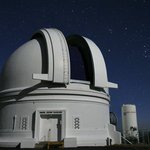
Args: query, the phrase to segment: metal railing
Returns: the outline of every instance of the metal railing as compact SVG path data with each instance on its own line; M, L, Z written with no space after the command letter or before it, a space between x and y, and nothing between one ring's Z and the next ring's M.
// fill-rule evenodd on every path
M131 142L123 136L121 136L122 138L130 144L134 144Z

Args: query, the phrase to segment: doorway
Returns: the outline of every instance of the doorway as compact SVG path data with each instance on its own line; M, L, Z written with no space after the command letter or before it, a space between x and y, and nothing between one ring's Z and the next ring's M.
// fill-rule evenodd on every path
M39 123L36 125L37 127L36 133L37 131L39 141L61 141L63 139L64 135L64 113L61 111L38 111L38 115L37 120L40 120L36 122Z

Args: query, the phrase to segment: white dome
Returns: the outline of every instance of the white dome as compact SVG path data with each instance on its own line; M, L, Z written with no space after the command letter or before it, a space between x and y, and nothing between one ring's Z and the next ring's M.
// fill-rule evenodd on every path
M0 87L0 91L12 90L16 88L25 88L34 86L42 81L49 81L53 83L67 84L71 83L70 82L71 75L69 50L68 45L72 45L80 48L84 58L86 57L86 61L87 69L90 75L89 80L92 86L100 88L117 87L117 85L108 82L107 77L106 65L105 64L104 59L99 49L93 41L84 37L76 35L72 35L67 38L67 42L63 34L59 30L53 29L43 29L38 32L34 34L31 40L23 45L14 52L5 65L1 74Z
M26 87L31 86L40 82L41 81L35 80L33 80L32 77L33 72L36 73L38 73L42 71L42 62L41 49L38 41L34 39L26 43L16 50L11 56L8 60L4 67L1 75L0 90L12 89L15 88Z

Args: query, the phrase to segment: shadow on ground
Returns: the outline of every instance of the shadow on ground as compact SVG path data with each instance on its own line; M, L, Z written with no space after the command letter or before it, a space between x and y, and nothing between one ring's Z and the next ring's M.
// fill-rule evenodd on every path
M150 150L150 145L114 145L112 146L96 147L86 147L70 148L64 148L50 147L50 150ZM21 149L17 148L4 148L0 147L0 150L4 149L5 150L47 150L47 148L39 149L41 148L35 148L37 149L33 148L34 149L29 148L25 148Z

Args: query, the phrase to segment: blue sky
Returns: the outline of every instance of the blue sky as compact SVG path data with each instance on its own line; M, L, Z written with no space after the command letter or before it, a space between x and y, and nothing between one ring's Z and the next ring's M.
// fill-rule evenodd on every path
M150 0L62 0L33 0L29 1L25 0L15 0L11 1L5 0L1 0L0 3L0 71L8 58L19 46L28 41L34 32L41 28L50 28L52 27L57 28L62 31L66 36L73 33L82 35L91 39L96 43L103 53L106 63L108 71L108 77L111 82L118 83L119 89L110 89L111 101L111 110L115 112L119 119L119 128L121 123L121 105L128 103L137 105L139 128L150 128L150 121L149 117L150 111L150 87L149 89L150 81L150 9Z

